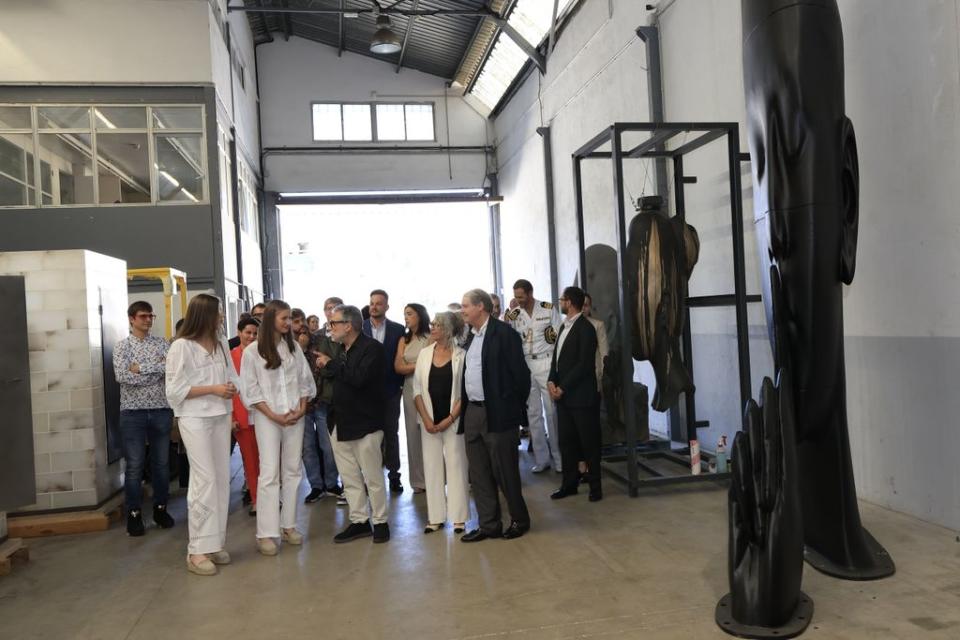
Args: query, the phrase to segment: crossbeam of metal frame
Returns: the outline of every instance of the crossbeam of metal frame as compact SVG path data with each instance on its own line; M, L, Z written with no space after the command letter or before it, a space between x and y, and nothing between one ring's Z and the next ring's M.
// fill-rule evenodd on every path
M587 282L586 245L584 234L584 206L582 192L582 162L586 159L612 159L618 257L618 278L621 283L628 268L623 163L624 159L671 157L674 165L674 194L676 214L681 220L685 219L685 184L695 183L684 172L684 156L720 138L727 137L729 183L733 254L734 294L690 297L685 307L686 319L682 344L684 363L692 375L693 365L689 315L691 308L733 306L736 313L740 404L744 407L751 396L750 368L746 308L747 302L760 302L760 296L746 295L740 168L743 156L739 148L739 125L735 123L711 123L617 122L601 131L572 154L581 282ZM638 451L636 412L633 402L624 402L626 437L622 454L604 456L605 461L626 461L626 476L605 462L604 469L610 474L625 481L631 496L636 496L641 485L659 485L722 480L729 477L729 473L667 476L643 463L640 458L661 458L689 468L689 459L680 452ZM623 389L632 388L634 367L631 350L622 346L629 344L633 316L624 292L620 290L619 329ZM709 424L696 419L694 393L685 393L683 409L686 427L685 440L696 438L696 430ZM625 152L622 137L629 132L650 132L650 138ZM678 133L700 133L695 138L674 149L665 149L662 145ZM639 478L639 469L651 474L650 478ZM610 151L598 151L609 143Z
M546 74L546 61L543 55L532 45L504 18L495 18L494 20L502 32L508 36L523 51L539 70L541 74Z
M395 73L400 73L400 72L407 48L409 39L415 25L418 16L414 15L409 17L402 42L401 49L396 66ZM419 8L420 0L414 0L413 9L416 10Z

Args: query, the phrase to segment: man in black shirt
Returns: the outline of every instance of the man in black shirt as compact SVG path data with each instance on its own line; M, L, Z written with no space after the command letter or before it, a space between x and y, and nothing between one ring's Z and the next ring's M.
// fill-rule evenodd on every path
M385 358L383 345L362 333L362 315L356 307L342 305L335 308L329 322L332 339L343 345L344 351L336 359L322 353L317 356L316 365L323 368L333 381L333 393L328 425L331 432L334 454L349 506L351 524L333 539L337 544L373 534L374 543L388 542L389 538L387 519L386 492L382 467L381 445L383 438L384 409L383 405ZM368 495L370 514L368 519Z

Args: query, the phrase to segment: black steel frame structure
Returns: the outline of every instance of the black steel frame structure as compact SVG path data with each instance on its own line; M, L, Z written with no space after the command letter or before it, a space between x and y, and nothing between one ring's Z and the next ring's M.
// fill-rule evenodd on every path
M751 396L751 383L747 315L747 303L761 301L761 296L746 294L743 214L742 209L740 163L750 157L740 152L738 123L702 123L627 122L613 124L596 135L573 154L574 189L578 232L580 282L587 282L587 274L581 168L584 160L601 159L611 160L617 237L618 279L622 283L627 269L627 222L624 195L624 161L632 159L669 159L673 164L675 214L685 221L685 185L697 182L695 177L684 174L684 156L725 137L727 142L734 279L734 290L732 294L691 297L687 300L682 348L684 363L693 377L693 359L690 323L690 308L734 306L736 314L740 407L744 407ZM640 487L728 479L730 473L704 473L692 475L689 469L689 450L672 450L668 447L637 443L637 408L626 393L625 408L626 443L618 452L604 451L604 471L626 483L629 495L636 496ZM623 389L632 389L634 367L631 349L622 347L631 343L632 312L622 287L619 293L619 335ZM686 441L696 439L696 430L710 424L696 419L694 393L684 393ZM667 475L640 460L662 459L686 467L685 474ZM631 148L624 150L624 133L649 133L647 140ZM673 148L667 148L667 143L679 134L686 134L683 143ZM626 461L626 477L610 463ZM640 468L652 477L639 478ZM609 144L609 151L599 150Z

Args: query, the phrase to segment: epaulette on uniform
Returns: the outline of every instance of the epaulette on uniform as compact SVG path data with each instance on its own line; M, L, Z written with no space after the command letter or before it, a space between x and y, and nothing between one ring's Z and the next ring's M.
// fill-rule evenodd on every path
M541 300L540 305L542 308L551 309L554 307L553 303L546 301L542 301Z
M506 317L511 321L515 321L518 317L520 312L519 308L516 308L512 310L507 312Z

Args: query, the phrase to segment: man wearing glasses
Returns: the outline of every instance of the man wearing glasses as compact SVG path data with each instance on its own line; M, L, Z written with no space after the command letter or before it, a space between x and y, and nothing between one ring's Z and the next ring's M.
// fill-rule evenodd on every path
M170 434L173 415L165 396L165 362L169 344L164 338L149 335L155 318L151 305L143 300L130 305L127 312L132 333L116 345L113 354L114 375L120 386L120 416L119 425L123 455L125 459L125 503L127 514L127 531L129 536L143 536L144 528L141 506L142 498L142 484L147 442L150 446L151 478L153 489L153 520L160 528L171 528L175 522L166 509L169 490L169 464Z

